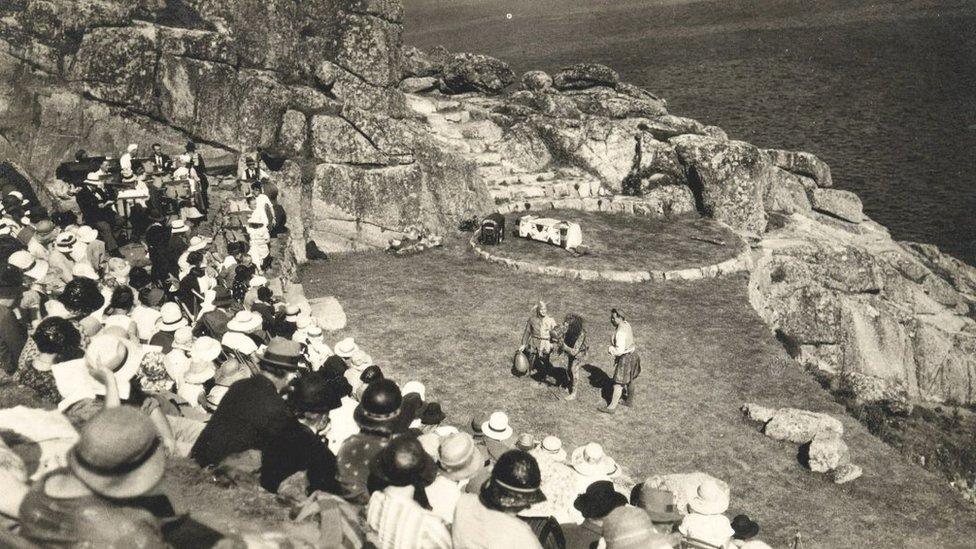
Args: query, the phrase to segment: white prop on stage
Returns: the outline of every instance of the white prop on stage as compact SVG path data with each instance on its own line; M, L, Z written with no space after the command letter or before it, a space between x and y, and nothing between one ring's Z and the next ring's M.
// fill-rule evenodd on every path
M520 237L549 243L567 249L574 249L582 245L582 232L579 224L550 218L545 218L526 215L519 219L518 233Z

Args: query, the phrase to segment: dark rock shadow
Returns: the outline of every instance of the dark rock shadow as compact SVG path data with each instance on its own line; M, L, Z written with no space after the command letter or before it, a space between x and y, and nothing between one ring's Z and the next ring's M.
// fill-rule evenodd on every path
M809 460L810 448L812 441L806 443L799 446L797 458L798 461L804 468L809 470L810 468Z
M601 397L605 402L609 402L612 395L612 379L600 368L591 364L584 364L581 369L588 374L590 386L596 388L600 389Z

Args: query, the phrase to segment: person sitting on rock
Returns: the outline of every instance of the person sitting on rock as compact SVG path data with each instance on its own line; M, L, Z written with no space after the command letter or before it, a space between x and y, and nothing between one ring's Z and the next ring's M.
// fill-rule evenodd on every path
M540 370L544 373L549 371L549 358L553 348L551 338L551 332L557 327L557 323L548 313L546 302L539 301L533 309L533 313L527 321L522 337L519 351L525 354L529 364L529 375L533 375L536 371Z

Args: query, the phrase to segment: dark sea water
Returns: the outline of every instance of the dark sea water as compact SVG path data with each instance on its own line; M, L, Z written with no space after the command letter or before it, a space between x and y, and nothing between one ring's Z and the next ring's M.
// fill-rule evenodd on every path
M518 73L535 67L551 71L578 61L602 62L617 69L625 80L639 84L668 99L670 111L725 128L731 136L762 146L814 151L831 165L836 186L858 192L870 216L890 228L896 239L929 242L971 263L976 263L976 4L972 1L740 0L703 1L689 0L404 0L407 14L406 42L425 48L441 44L452 50L489 53L508 61Z

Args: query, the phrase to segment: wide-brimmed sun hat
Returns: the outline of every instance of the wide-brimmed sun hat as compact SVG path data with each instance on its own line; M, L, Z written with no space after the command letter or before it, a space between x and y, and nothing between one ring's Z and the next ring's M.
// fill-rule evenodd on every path
M56 250L66 254L70 252L77 241L77 237L74 233L67 231L61 233L56 237L54 246Z
M46 276L49 270L49 265L47 261L37 259L27 251L23 250L18 250L10 255L8 259L8 264L21 270L24 275L35 280L41 280Z
M225 360L215 372L214 380L216 385L228 387L237 381L251 377L250 370L236 359L232 359Z
M79 241L87 244L93 242L98 238L98 234L97 230L87 225L81 225L73 229L73 231Z
M594 519L601 519L605 517L616 508L627 504L627 498L622 494L616 491L612 482L607 480L593 482L588 485L584 493L577 496L574 502L574 506L585 518Z
M217 359L221 352L221 346L220 342L213 338L207 336L203 336L196 339L193 343L190 355L193 360L204 362L211 362Z
M89 263L79 262L72 267L72 277L85 278L98 281L100 277L93 267Z
M179 234L187 232L190 230L183 219L175 219L170 222L171 230L171 234Z
M297 322L298 318L301 313L301 310L298 304L288 303L285 308L285 320L289 322Z
M509 418L507 414L501 411L497 411L492 413L488 420L481 425L481 431L484 436L495 440L502 441L511 438L514 432L509 423Z
M187 320L183 317L183 313L178 304L171 302L167 302L162 305L160 309L160 317L156 324L159 331L168 332L174 332L178 329L188 325Z
M295 370L299 369L300 362L302 355L302 349L299 343L279 337L275 337L268 344L263 353L258 354L259 366L270 366L290 370Z
M667 537L657 532L654 527L649 516L642 510L633 506L625 505L612 510L603 521L603 535L607 549L657 549L661 547L671 547L667 542Z
M355 369L362 371L370 366L374 365L372 357L364 351L359 348L350 358L350 366Z
M519 450L509 450L500 456L491 473L490 477L483 485L480 490L480 497L489 507L503 511L521 509L546 500L546 497L540 489L541 481L541 473L536 459L526 452Z
M49 219L42 219L36 223L34 227L35 231L35 238L43 244L49 244L56 235L56 225Z
M606 454L602 446L594 441L586 445L576 448L572 453L570 461L570 465L580 474L586 476L609 476L618 472L618 465L611 457Z
M142 356L141 347L137 344L127 339L120 337L112 332L103 330L91 338L85 350L84 361L89 370L107 369L111 371L116 379L120 397L124 400L129 397L130 381L139 371ZM92 379L93 385L103 389L100 383Z
M392 432L398 426L402 412L403 399L399 387L390 379L380 379L365 386L358 405L354 411L354 419L361 429L372 431Z
M370 467L372 475L383 482L395 486L409 486L422 487L430 485L436 476L436 463L417 438L408 436L401 436L394 439L377 454Z
M341 358L351 358L359 349L353 338L346 338L336 343L334 350L335 354Z
M705 479L698 487L695 495L690 498L688 502L689 509L693 512L705 515L712 515L724 513L728 508L730 501L729 494L715 481L711 479Z
M253 339L244 333L228 331L224 335L221 340L221 345L231 350L236 351L244 355L249 355L258 351L258 347Z
M639 495L635 505L641 508L650 516L652 521L656 523L671 523L679 521L683 516L679 511L675 502L674 494L668 490L652 487L644 482L639 488Z
M262 327L263 321L262 317L258 314L251 311L238 311L233 318L229 321L226 326L229 331L244 333L248 333L256 330Z
M163 476L165 468L165 454L159 434L149 417L132 407L107 408L100 412L83 427L78 441L68 454L68 465L73 474L92 491L103 496L116 499L134 498L146 494L158 485Z
M202 384L214 377L215 369L212 362L195 360L191 359L191 362L189 368L184 375L184 382L192 384Z
M440 472L446 477L455 481L459 481L470 478L485 465L486 459L475 443L472 437L466 433L456 432L442 438L438 450Z
M193 236L190 240L187 250L189 252L197 251L205 249L211 242L212 239L201 236Z
M254 275L249 281L249 287L254 288L259 288L268 284L268 280L266 277L259 275Z

